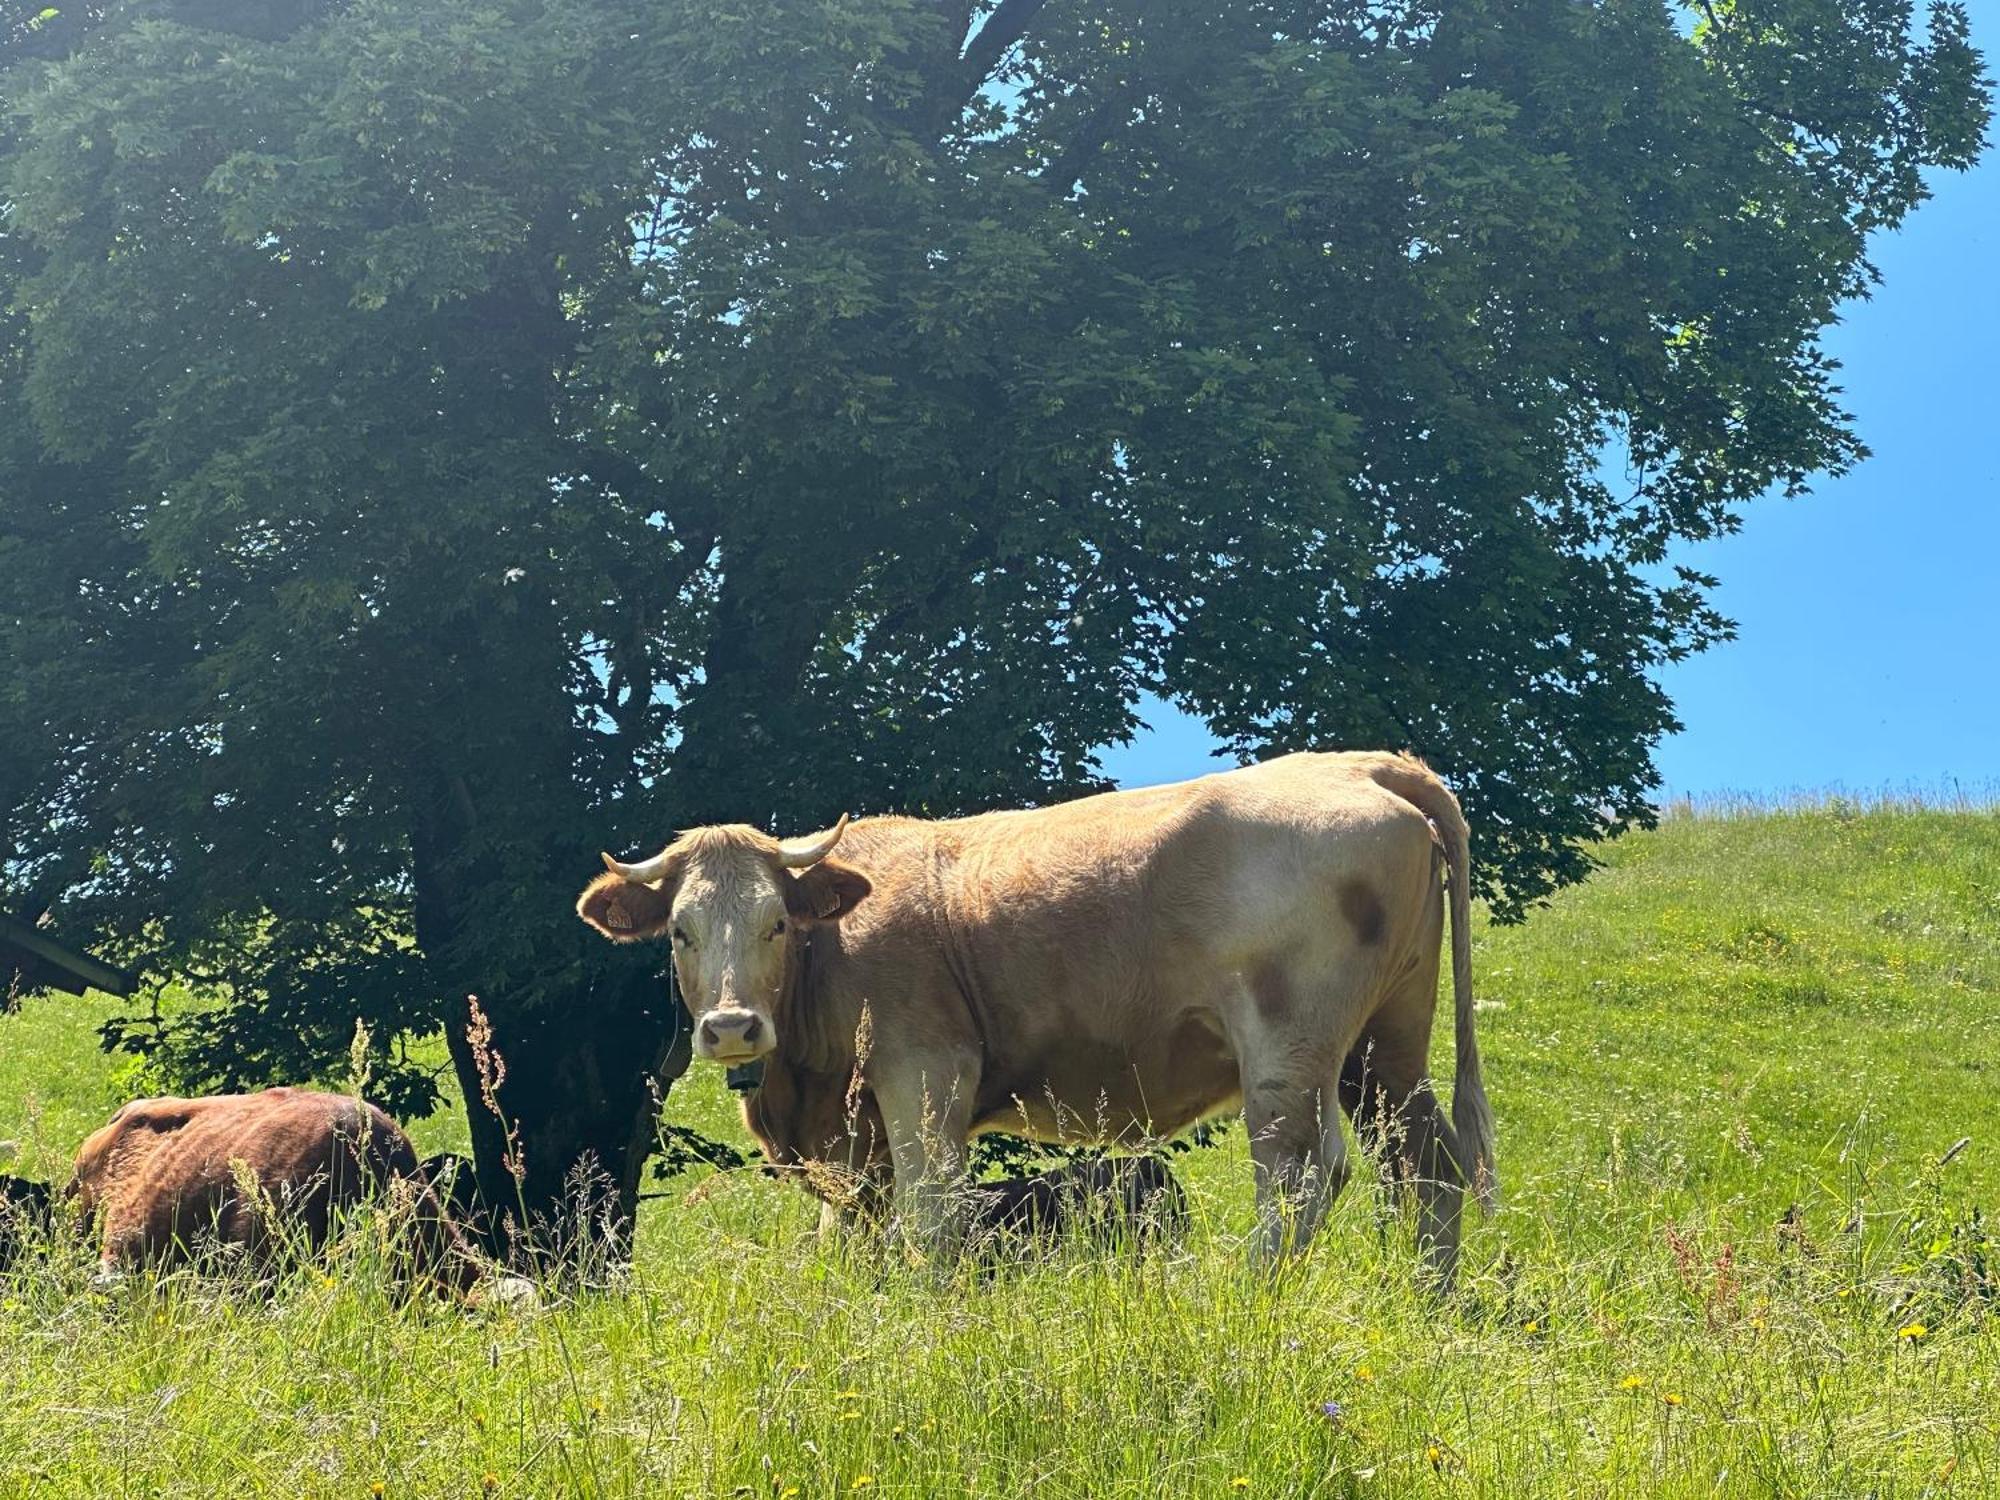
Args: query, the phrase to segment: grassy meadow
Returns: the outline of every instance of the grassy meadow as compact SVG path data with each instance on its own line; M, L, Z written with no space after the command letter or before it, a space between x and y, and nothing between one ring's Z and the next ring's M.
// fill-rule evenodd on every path
M363 1247L269 1296L181 1279L93 1294L82 1259L33 1265L0 1282L0 1496L1027 1496L1982 1496L2000 1491L2000 815L1831 805L1747 815L1674 818L1609 850L1606 869L1519 928L1481 930L1474 955L1504 1189L1500 1214L1468 1228L1461 1292L1440 1303L1417 1287L1409 1232L1358 1176L1309 1256L1274 1278L1246 1267L1251 1184L1242 1130L1175 1161L1192 1195L1196 1225L1186 1250L1131 1262L1069 1247L1036 1266L936 1280L817 1239L814 1206L796 1189L743 1172L676 1179L647 1209L629 1282L527 1311L475 1313L389 1299ZM53 997L0 1020L0 1137L21 1142L10 1170L49 1178L131 1087L94 1044L104 1005ZM698 1070L671 1095L669 1117L740 1142L733 1104L713 1071ZM463 1122L443 1115L414 1127L424 1150L462 1144ZM1445 1024L1435 1071L1451 1075Z

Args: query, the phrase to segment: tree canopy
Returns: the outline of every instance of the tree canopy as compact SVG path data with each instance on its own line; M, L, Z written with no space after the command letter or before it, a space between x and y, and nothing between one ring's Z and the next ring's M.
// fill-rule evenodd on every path
M947 814L1098 788L1096 749L1130 734L1145 690L1196 713L1239 755L1338 744L1415 749L1462 791L1484 890L1505 916L1588 870L1590 842L1649 814L1652 745L1675 724L1654 669L1727 636L1704 577L1669 565L1671 544L1731 529L1744 504L1860 458L1819 334L1871 281L1867 239L1921 202L1926 168L1967 166L1983 143L1987 93L1962 7L1889 0L1718 0L1681 13L1645 0L1157 4L1144 0L752 0L726 9L651 0L102 0L83 8L5 0L0 91L0 876L8 906L190 981L210 1006L181 1020L178 1065L212 1082L302 1073L343 1052L357 1014L388 1040L485 998L518 1069L531 1046L561 1057L543 1083L603 1093L610 1116L551 1152L549 1172L627 1129L671 1023L653 959L594 945L568 909L599 848L656 848L675 827L727 817L795 832L849 809ZM423 1076L387 1069L392 1098L421 1107Z

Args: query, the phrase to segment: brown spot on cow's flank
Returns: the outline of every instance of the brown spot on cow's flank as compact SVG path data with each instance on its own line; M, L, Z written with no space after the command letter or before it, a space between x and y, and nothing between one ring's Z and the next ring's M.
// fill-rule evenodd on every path
M1249 986L1259 1014L1268 1023L1280 1023L1289 1015L1291 1007L1290 992L1282 971L1275 964L1265 963L1257 966L1249 975Z
M1354 929L1358 939L1365 947L1381 943L1386 925L1386 912L1382 902L1373 889L1362 879L1350 878L1342 883L1339 892L1339 902L1342 913Z

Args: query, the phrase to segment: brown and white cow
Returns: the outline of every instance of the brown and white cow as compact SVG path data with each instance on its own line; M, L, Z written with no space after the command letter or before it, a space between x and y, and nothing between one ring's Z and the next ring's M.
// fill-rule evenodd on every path
M194 1098L162 1097L129 1102L81 1145L67 1195L98 1239L103 1272L112 1275L133 1264L184 1261L215 1245L242 1247L256 1263L267 1264L292 1248L315 1252L325 1245L336 1213L372 1196L400 1191L410 1211L409 1252L419 1272L458 1291L468 1291L483 1271L480 1260L419 1176L417 1155L400 1126L377 1107L340 1095L280 1087L256 1093Z
M969 1137L997 1128L1059 1141L1156 1139L1239 1104L1250 1128L1264 1253L1305 1244L1349 1171L1339 1100L1399 1156L1391 1169L1418 1188L1425 1253L1447 1278L1455 1262L1463 1183L1493 1201L1492 1126L1474 1038L1466 824L1450 791L1417 759L1386 753L1297 754L1179 784L1103 794L1056 806L943 821L871 817L786 843L744 825L696 828L636 865L612 860L577 902L582 919L616 941L668 936L681 992L696 1020L696 1055L731 1065L767 1058L767 1080L746 1102L746 1121L780 1163L840 1160L864 1170L890 1156L898 1215L929 1245L948 1248ZM1427 1074L1447 886L1451 908L1457 1068L1451 1122L1443 1116Z

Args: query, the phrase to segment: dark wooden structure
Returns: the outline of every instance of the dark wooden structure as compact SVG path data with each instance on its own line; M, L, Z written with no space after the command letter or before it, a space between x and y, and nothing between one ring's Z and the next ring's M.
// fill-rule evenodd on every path
M137 976L60 945L32 926L0 913L0 1009L23 990L53 988L80 996L87 989L95 989L127 997L137 985Z

